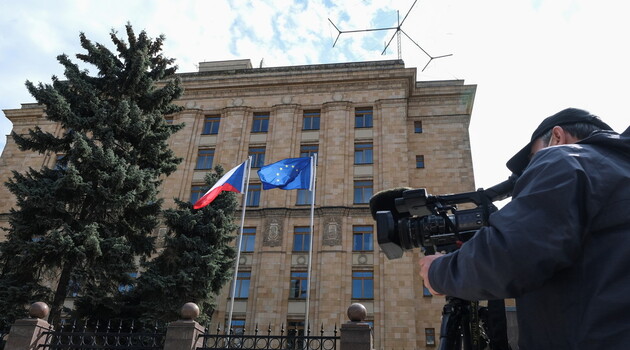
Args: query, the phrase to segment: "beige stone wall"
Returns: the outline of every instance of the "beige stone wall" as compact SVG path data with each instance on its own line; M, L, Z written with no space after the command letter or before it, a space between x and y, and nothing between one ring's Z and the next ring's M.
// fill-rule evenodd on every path
M185 92L179 103L186 109L174 116L174 123L185 123L185 127L168 141L174 152L183 160L176 172L164 179L162 193L167 207L172 206L174 196L188 201L192 184L202 184L205 171L194 170L198 148L215 148L215 162L228 170L246 159L251 146L266 147L265 165L285 158L299 156L301 143L319 145L309 314L312 330L317 333L321 324L329 331L347 321L346 310L352 302L362 302L368 308L368 319L374 323L375 349L425 349L425 328L434 328L438 340L443 298L424 297L417 262L420 254L417 249L398 260L388 260L378 249L374 227L375 251L360 254L352 251L352 225L375 225L366 204L353 204L354 180L373 180L373 192L397 186L425 187L432 195L474 190L473 174L468 129L476 87L459 81L416 83L416 68L405 68L400 60L367 63L253 69L237 72L186 73L181 75ZM295 226L310 226L310 206L296 206L296 191L273 190L262 192L260 206L247 209L245 227L256 227L255 252L244 254L241 270L252 272L249 298L235 302L234 319L246 319L248 330L256 325L265 330L270 323L276 332L286 321L304 319L305 302L289 299L290 271L305 271L304 253L293 252L293 231ZM9 141L0 162L0 176L5 182L12 168L22 172L28 166L39 167L51 161L46 156L19 153ZM352 300L352 270L372 271L374 276L374 300ZM17 133L38 124L55 131L55 126L44 124L39 110L5 110ZM354 165L354 142L373 142L374 157L371 165ZM354 129L354 112L356 107L372 107L374 121L370 129ZM229 310L229 284L217 299L219 305L213 320L213 328L226 320ZM302 119L304 110L321 110L320 130L302 132ZM254 112L270 112L269 132L261 134L251 133ZM221 123L218 135L201 135L204 116L220 115ZM0 190L0 213L7 213L13 202L3 186ZM415 155L425 155L425 169L415 168ZM413 132L413 121L422 121L424 132L419 134ZM255 168L250 183L259 183ZM278 229L279 236L272 235L271 226ZM240 211L235 214L240 221Z

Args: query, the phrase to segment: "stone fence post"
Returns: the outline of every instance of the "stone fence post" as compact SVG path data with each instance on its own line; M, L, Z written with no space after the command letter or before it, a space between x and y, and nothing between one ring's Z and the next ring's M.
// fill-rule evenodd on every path
M40 302L35 302L30 306L29 313L31 318L16 320L10 330L7 341L5 345L5 350L34 350L38 348L38 346L46 343L46 337L43 333L50 329L50 324L43 319L48 317L50 310L47 304Z
M342 325L340 331L340 350L373 350L373 340L371 326L367 323L363 322L367 315L367 310L362 304L354 303L348 308L347 313L350 321Z
M193 319L198 317L200 312L199 307L193 303L185 303L181 310L181 320L176 321L169 324L167 330L164 343L164 350L193 350L202 345L203 341L199 336L199 335L204 333L204 328Z

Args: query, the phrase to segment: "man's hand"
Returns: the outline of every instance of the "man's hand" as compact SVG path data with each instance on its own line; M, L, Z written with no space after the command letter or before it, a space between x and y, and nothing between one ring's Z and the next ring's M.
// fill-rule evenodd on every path
M438 296L444 295L437 292L432 288L429 279L429 275L428 277L430 267L433 261L438 258L444 255L440 253L435 253L435 254L422 257L420 260L421 276L423 278L425 287L429 290L431 294Z

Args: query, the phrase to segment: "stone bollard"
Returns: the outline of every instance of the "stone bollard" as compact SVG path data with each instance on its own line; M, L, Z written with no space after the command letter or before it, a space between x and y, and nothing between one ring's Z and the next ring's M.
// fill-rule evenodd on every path
M367 310L362 304L354 303L348 308L347 313L350 321L342 325L340 331L340 350L373 350L373 344L372 331L370 325L367 323L363 322L367 315Z
M4 349L7 350L34 350L38 348L38 346L46 343L46 337L43 333L51 328L50 324L42 319L48 317L50 310L47 304L43 302L34 302L29 309L29 314L31 318L16 320L12 326Z
M167 329L163 350L193 350L203 345L203 339L198 336L204 333L204 328L195 321L194 318L198 317L200 312L199 307L195 304L190 302L183 305L180 313L182 319L174 322L170 323Z

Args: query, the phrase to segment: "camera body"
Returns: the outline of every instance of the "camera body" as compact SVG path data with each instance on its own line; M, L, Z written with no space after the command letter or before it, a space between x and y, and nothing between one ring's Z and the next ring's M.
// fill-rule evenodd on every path
M505 181L486 190L480 189L473 192L434 196L427 193L426 189L422 188L402 191L401 196L393 199L394 203L382 203L376 198L375 218L377 225L377 240L381 249L390 260L402 257L404 251L422 247L427 255L440 251L450 252L458 249L461 244L469 239L482 227L488 225L489 216L498 209L491 202L509 197L517 177L513 175ZM476 206L472 209L458 210L456 205L468 203ZM379 210L379 206L384 208L390 210Z

